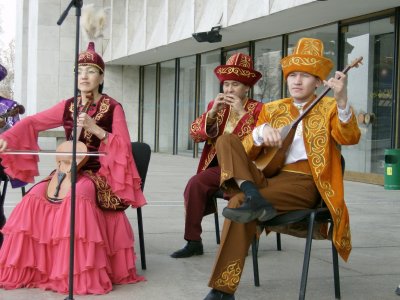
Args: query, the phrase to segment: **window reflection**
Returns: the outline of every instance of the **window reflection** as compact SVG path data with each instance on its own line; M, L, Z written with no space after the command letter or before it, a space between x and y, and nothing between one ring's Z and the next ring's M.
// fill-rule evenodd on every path
M195 118L194 111L195 113L195 91L196 69L196 56L192 56L188 57L180 58L180 80L179 85L180 89L179 92L178 115L178 153L193 156L193 147L194 143L189 134L189 129L191 124Z
M394 52L394 25L388 17L379 20L348 26L347 31L344 35L345 45L350 45L345 48L344 61L346 65L359 56L363 56L363 66L357 69L353 69L348 79L348 93L362 133L361 140L358 145L344 149L344 152L348 158L350 170L361 172L384 174L384 149L391 147L393 89L392 91L393 72L392 72Z
M173 145L174 123L174 103L175 81L175 60L172 60L161 63L160 73L160 105L159 109L160 113L159 128L159 152L164 153L173 153Z
M277 37L255 42L255 53L254 62L256 70L262 73L263 77L254 85L253 91L254 99L258 100L264 103L270 102L274 100L282 98L281 92L282 78L282 73L280 63L282 56L282 37Z

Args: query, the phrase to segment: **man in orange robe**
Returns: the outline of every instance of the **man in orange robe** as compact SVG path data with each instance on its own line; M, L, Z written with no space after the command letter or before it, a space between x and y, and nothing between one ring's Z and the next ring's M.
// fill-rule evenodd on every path
M253 64L250 56L240 53L236 53L230 57L225 65L218 66L214 71L223 87L223 93L218 94L209 104L207 110L193 122L190 128L190 134L196 143L205 142L197 172L188 182L184 192L184 200L186 212L184 239L188 242L183 248L171 254L172 258L180 258L203 254L203 245L201 239L202 228L201 223L203 216L215 212L215 207L211 197L219 190L220 172L216 155L215 143L221 135L230 133L241 139L252 132L263 104L247 97L248 92L253 85L261 78L261 74L253 69Z
M281 64L291 97L275 101L264 105L255 129L242 143L235 137L231 135L222 136L216 144L218 160L221 167L221 186L232 187L241 190L229 202L223 213L226 218L223 229L221 243L209 284L212 289L204 300L232 300L239 283L250 244L256 232L257 221L265 220L263 203L271 204L279 214L292 210L316 207L321 196L331 213L334 221L333 241L342 259L347 260L351 249L351 240L348 211L343 196L343 180L341 166L340 145L351 145L359 142L360 133L355 116L347 100L346 74L337 71L335 77L325 81L334 63L323 56L323 44L319 39L303 38L298 41L293 54L282 59ZM253 161L258 161L268 154L266 147L280 147L283 141L279 129L295 120L316 97L315 89L322 84L328 86L334 91L334 97L323 97L299 123L292 143L287 151L283 168L274 177L266 178L262 170L257 168Z

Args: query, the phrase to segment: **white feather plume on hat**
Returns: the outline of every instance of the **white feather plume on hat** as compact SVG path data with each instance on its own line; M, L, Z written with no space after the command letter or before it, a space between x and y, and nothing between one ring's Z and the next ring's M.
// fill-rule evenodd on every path
M95 9L93 4L88 4L90 5L86 5L82 8L81 23L82 29L86 36L88 40L94 41L97 38L103 37L103 32L106 25L107 14L104 8Z

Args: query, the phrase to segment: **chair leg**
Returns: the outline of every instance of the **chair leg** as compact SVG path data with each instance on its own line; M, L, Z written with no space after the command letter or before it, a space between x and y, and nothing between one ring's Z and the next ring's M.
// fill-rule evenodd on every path
M255 286L258 287L260 286L259 277L258 257L258 253L259 241L255 235L252 242L252 251L253 265L254 283Z
M140 250L141 260L141 264L142 270L146 270L146 266L145 247L144 243L143 224L141 207L140 207L138 208L137 209L138 228L139 236Z
M4 226L5 222L5 220L4 205L6 193L7 192L8 180L4 180L3 182L3 186L2 191L0 195L0 229Z
M339 270L338 253L336 248L334 245L333 240L332 243L332 257L333 263L334 281L335 295L335 299L341 299L340 284Z
M3 228L4 225L6 221L6 219L4 211L4 203L7 189L8 181L9 180L4 180L3 183L3 187L2 191L0 195L0 229ZM1 248L3 241L3 235L0 231L0 248Z
M299 298L300 300L304 300L305 299L306 287L307 283L309 266L311 250L312 242L313 231L315 219L315 212L311 212L309 219L308 230L305 249L304 257L302 274L301 278L301 282Z
M219 220L218 213L217 198L215 197L213 197L213 199L216 211L214 214L215 227L216 241L217 244L220 244L220 235Z
M281 234L277 232L276 234L277 250L280 251L281 251Z

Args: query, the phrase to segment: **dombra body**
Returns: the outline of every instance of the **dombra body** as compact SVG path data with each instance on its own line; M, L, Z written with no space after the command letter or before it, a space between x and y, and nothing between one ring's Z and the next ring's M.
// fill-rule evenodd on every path
M52 175L52 177L48 183L46 196L49 200L53 202L57 202L62 201L71 189L71 181L72 159L73 141L67 141L57 146L56 152L59 152L63 154L56 155L56 160L57 168ZM76 152L80 154L76 156L77 173L81 168L88 160L89 156L83 154L88 152L86 145L83 142L77 141L76 148Z

